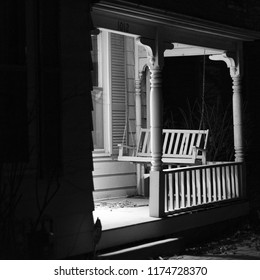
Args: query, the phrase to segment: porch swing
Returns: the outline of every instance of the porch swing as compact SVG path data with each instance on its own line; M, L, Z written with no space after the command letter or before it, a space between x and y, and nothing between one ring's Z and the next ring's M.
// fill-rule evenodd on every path
M209 129L203 130L202 128L203 124L205 101L204 99L205 95L205 51L204 51L203 74L202 103L201 120L200 118L199 130L191 129L193 130L183 129L162 129L162 163L169 166L173 165L180 166L206 164L206 152ZM151 133L149 128L141 128L136 142L136 146L129 146L124 144L127 125L126 123L125 128L124 135L122 144L118 144L119 150L118 161L124 161L128 162L150 164L152 160L151 147Z

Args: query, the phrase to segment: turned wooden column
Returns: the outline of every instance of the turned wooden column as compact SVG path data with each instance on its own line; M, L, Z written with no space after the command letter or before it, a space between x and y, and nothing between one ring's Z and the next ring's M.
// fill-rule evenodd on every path
M142 111L141 92L141 81L142 71L138 72L135 82L135 98L136 126L136 145L138 144L137 142L140 134L142 119ZM144 184L144 164L140 164L138 162L136 166L137 178L137 191L138 195L145 195Z
M225 62L230 70L230 75L232 79L233 99L232 103L233 107L233 121L234 141L235 161L240 162L244 162L244 156L243 133L243 119L242 105L241 82L241 66L239 62L241 61L241 56L239 48L236 53L225 53L218 55L214 55L210 56L210 60L221 60Z
M141 94L141 80L142 72L139 72L139 74L136 79L135 82L135 100L136 118L136 142L139 137L140 132L141 128L142 118L142 111Z
M162 94L162 72L164 57L164 52L166 48L172 49L173 45L164 41L162 29L157 29L152 39L146 38L138 38L138 41L146 48L148 60L148 65L151 73L150 80L150 125L151 157L150 183L149 212L150 216L155 217L161 217L164 215L165 207L165 191L164 176L162 170L162 121L163 113Z
M230 77L232 77L233 87L232 85L233 93L233 119L234 139L235 159L235 161L242 162L244 161L244 157L243 138L243 131L242 110L242 106L241 85L241 79L240 75L235 75Z
M151 164L152 162L151 171L160 171L162 168L162 114L163 110L162 97L162 75L160 67L156 65L156 67L150 69L151 73L150 84L151 84L150 97L150 120L151 142L151 153L152 159Z
M155 39L149 39L141 37L137 39L139 43L143 45L147 52L147 58L148 62L147 64L150 70L151 75L150 78L150 113L151 153L151 171L162 171L162 162L161 158L162 154L162 116L162 77L161 70L163 66L163 56L164 50L170 45L163 44L162 38L159 38L159 34L158 30L157 30ZM172 48L172 44L170 47Z

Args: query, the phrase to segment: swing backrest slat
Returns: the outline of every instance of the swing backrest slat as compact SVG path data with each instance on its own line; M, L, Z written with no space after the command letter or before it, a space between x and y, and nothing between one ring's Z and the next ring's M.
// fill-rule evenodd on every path
M198 160L202 160L203 154L201 151L206 149L208 137L208 130L196 130L174 129L163 129L162 142L162 159L164 163L170 162L174 162L174 159L179 159L181 163L181 159L188 162L190 159L190 163L193 163ZM139 138L138 143L136 157L147 157L148 162L151 158L151 137L149 129L141 129ZM144 161L144 159L141 160Z

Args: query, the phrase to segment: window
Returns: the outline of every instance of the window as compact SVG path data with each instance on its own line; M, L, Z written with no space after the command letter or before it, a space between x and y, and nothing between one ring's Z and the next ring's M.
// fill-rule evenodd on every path
M105 152L104 125L104 101L103 97L104 93L102 78L102 67L103 59L102 50L106 46L102 46L102 32L98 35L92 35L92 62L93 66L92 77L93 88L92 95L93 110L92 114L93 124L93 137L94 151Z
M93 71L92 75L93 85L92 97L93 107L93 130L94 156L103 155L117 155L118 151L118 144L122 142L127 136L128 116L128 98L129 92L128 87L132 90L134 86L134 71L127 71L128 68L134 69L134 65L130 65L130 60L134 62L134 39L102 29L99 34L92 37L92 51ZM133 59L128 59L131 53ZM129 51L129 46L131 46L131 51ZM129 86L131 82L133 86Z

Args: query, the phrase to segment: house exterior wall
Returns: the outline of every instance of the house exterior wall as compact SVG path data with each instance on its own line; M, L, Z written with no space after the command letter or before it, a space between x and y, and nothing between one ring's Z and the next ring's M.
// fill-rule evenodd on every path
M3 50L7 50L11 57L21 57L25 56L22 67L18 67L20 63L18 58L14 69L25 69L24 75L21 81L23 87L12 87L13 93L24 98L28 104L12 104L15 99L10 103L10 116L21 120L17 123L13 123L16 134L9 134L9 138L1 142L1 148L6 149L11 140L18 143L17 148L24 153L16 157L9 153L1 157L1 194L5 193L1 198L0 246L1 258L16 259L22 258L37 259L57 258L62 259L77 255L91 253L93 249L93 184L92 141L91 62L91 39L90 34L92 27L90 13L90 3L86 1L31 0L16 2L18 1L1 1L0 12L2 21L0 33ZM17 82L16 76L10 71L13 66L8 66L9 62L1 59L1 68L3 74L0 81L1 97L10 95L8 85L2 78L6 75L14 78L13 85ZM6 118L6 123L1 125L9 126ZM14 110L17 105L19 110Z
M61 42L60 52L61 56L61 72L62 136L62 181L64 188L63 192L58 196L63 203L56 215L59 216L59 230L60 238L57 247L60 248L59 255L77 255L92 251L93 247L93 242L92 238L93 230L93 223L92 212L94 208L93 203L93 185L92 172L93 168L92 157L93 146L92 139L91 91L92 87L90 76L91 64L90 48L91 50L90 33L92 28L90 14L86 13L90 8L88 2L82 0L77 2L68 0L61 2L60 26L61 30L60 38Z
M133 145L135 140L135 90L134 86L135 78L135 45L134 38L114 34L112 40L123 40L122 44L124 47L123 53L124 57L124 62L121 62L122 58L120 54L120 64L124 69L125 80L120 82L121 73L117 74L117 68L111 69L112 73L111 78L112 88L111 86L112 104L112 143L113 151L112 155L101 156L97 153L93 152L94 166L93 176L94 186L94 192L93 194L95 199L101 199L130 196L136 194L136 165L125 162L117 162L118 149L117 144L121 144L123 142L129 145ZM112 53L112 65L118 65L117 54ZM118 103L113 103L113 100ZM111 43L115 44L116 42Z
M94 189L95 190L93 193L94 199L107 199L117 197L123 197L130 196L136 194L136 173L134 164L118 162L117 160L106 157L106 158L94 159L94 169L93 173Z

